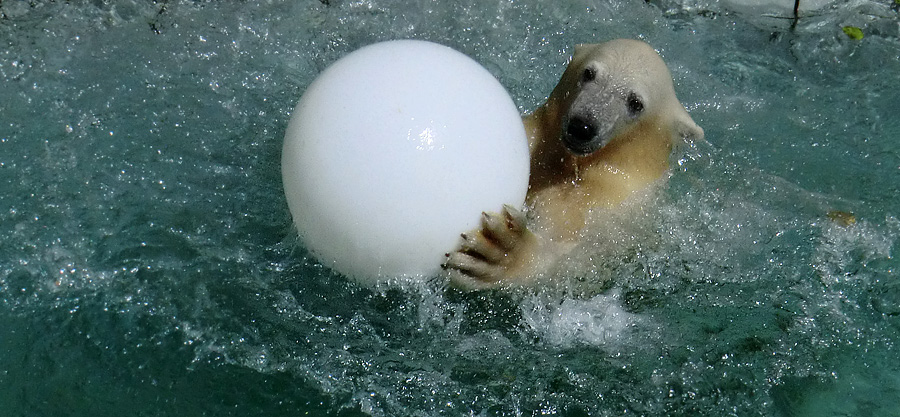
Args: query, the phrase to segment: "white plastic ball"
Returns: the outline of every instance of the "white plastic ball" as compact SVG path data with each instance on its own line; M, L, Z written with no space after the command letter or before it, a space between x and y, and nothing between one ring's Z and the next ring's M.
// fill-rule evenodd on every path
M362 48L333 63L311 83L293 112L286 132L282 160L282 173L287 202L304 246L322 262L340 273L370 284L398 277L424 277L438 275L445 254L457 248L461 234L479 226L482 211L499 211L505 203L519 208L524 202L529 176L529 157L527 140L519 112L503 86L477 62L448 47L424 41L403 40L384 42Z

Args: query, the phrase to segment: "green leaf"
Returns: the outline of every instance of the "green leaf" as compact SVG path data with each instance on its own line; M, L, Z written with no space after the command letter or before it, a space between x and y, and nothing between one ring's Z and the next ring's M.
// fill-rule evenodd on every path
M852 26L843 26L843 31L846 35L852 39L857 40L861 40L864 36L863 32L860 28ZM899 2L900 0L894 0Z

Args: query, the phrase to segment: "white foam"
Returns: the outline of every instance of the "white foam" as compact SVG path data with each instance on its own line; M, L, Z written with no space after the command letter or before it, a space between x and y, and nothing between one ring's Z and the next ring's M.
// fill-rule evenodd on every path
M549 303L536 296L524 300L521 305L522 322L545 343L556 346L567 347L579 344L594 346L606 346L615 345L626 336L627 330L637 322L638 316L624 310L618 297L614 295L598 295L588 299L566 299L557 303Z

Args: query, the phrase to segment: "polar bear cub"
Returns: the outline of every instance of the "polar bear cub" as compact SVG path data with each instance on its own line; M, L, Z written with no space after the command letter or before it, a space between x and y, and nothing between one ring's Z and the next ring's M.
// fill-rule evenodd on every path
M507 205L498 213L483 213L481 228L462 235L462 242L457 251L448 254L443 268L449 271L452 284L463 289L481 289L533 283L540 274L579 240L589 212L599 210L617 210L628 197L660 180L668 170L670 154L676 141L702 139L704 134L677 99L669 70L654 49L642 41L619 39L600 44L584 44L576 46L574 55L546 103L524 118L531 156L531 170L525 212Z

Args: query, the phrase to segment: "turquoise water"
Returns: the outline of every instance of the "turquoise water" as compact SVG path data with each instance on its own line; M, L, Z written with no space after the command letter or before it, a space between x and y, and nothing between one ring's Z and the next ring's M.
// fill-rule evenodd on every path
M5 2L0 3L0 389L0 414L14 416L510 415L900 416L900 280L898 204L900 124L900 29L896 8L890 1L841 1L808 11L793 26L785 7L751 8L707 1L479 1L443 3L429 1L167 2ZM280 185L280 146L287 120L302 91L326 65L360 46L384 39L417 38L448 44L479 60L503 82L524 112L534 108L549 94L575 44L618 37L640 37L657 47L672 70L679 95L709 140L678 149L670 182L635 217L604 219L618 234L601 236L577 249L560 278L593 290L471 294L425 288L363 288L318 266L297 243ZM862 27L865 38L853 41L840 30L847 25ZM837 212L853 213L856 223L844 222Z

